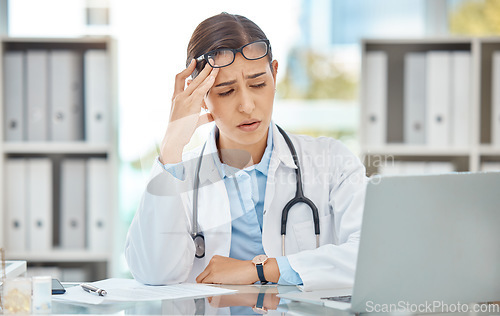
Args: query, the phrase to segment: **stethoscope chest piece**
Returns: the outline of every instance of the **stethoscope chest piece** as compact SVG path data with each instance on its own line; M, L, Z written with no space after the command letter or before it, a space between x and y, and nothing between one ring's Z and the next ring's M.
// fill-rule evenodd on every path
M193 239L195 247L195 257L198 258L203 258L205 255L205 242L204 237L202 233L197 233L197 234L193 236Z

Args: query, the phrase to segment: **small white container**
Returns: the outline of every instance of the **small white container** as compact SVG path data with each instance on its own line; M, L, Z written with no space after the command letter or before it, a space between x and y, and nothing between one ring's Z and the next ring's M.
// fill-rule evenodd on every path
M51 313L52 288L52 278L49 276L37 276L32 278L33 287L32 304L32 313L37 314L42 314Z

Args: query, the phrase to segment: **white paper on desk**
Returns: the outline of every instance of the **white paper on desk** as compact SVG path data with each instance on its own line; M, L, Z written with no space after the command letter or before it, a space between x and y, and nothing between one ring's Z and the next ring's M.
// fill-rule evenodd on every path
M149 301L198 297L212 296L232 293L237 291L201 284L193 284L187 283L163 286L150 286L144 285L132 279L125 279L113 278L91 283L90 284L107 291L107 295L103 297L85 291L79 286L67 288L65 294L61 295L52 296L54 300L92 304L96 304L118 302L143 301Z

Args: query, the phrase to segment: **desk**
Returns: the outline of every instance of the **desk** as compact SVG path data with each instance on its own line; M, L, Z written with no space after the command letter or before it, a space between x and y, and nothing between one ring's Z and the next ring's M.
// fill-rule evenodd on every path
M261 286L247 285L235 286L225 285L221 287L238 290L235 294L192 299L170 300L143 302L134 302L94 305L86 305L66 303L53 301L52 308L52 314L114 314L145 315L259 315L251 309L256 304L260 297L264 307L268 309L267 315L317 315L348 316L352 314L322 306L280 299L276 294L297 291L296 286L283 286L269 285ZM471 313L449 313L440 315L458 316L499 315L499 313ZM371 313L377 316L384 315L384 313ZM67 287L71 284L63 284Z
M284 293L297 290L296 286L278 286L274 285L256 286L240 285L242 286L228 286L222 287L239 290L234 294L203 298L141 302L134 302L93 305L74 304L63 302L53 301L52 306L52 314L104 314L157 315L259 315L251 309L256 305L260 295L264 307L267 307L269 315L338 315L347 316L348 314L318 305L290 301L281 299L275 295L279 293ZM73 286L69 284L64 284L64 287Z

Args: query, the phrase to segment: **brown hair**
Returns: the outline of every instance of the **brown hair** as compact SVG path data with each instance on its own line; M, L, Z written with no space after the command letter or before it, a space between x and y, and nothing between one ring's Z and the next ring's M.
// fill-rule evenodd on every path
M186 68L193 58L197 58L203 54L216 49L225 48L235 49L254 41L267 38L265 34L260 27L246 17L223 12L205 20L199 24L193 33L188 45L187 51ZM192 75L193 78L197 77L207 62L203 61L198 63ZM269 61L272 62L272 53L270 48L268 55Z

